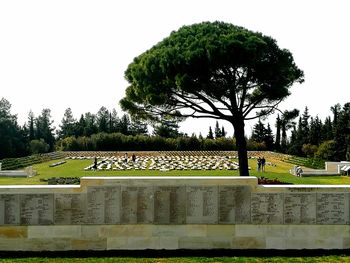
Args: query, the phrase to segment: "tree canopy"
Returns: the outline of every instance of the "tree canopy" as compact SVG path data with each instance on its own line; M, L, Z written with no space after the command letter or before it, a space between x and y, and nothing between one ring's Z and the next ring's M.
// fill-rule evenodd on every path
M16 156L17 152L25 152L25 148L24 145L25 139L17 123L17 116L11 114L11 105L9 101L2 97L0 100L0 159L7 157L12 157Z
M233 125L238 149L240 168L240 175L249 175L244 130L244 121L266 115L274 111L278 104L290 94L289 89L293 83L303 81L303 72L295 65L292 54L288 50L279 48L275 40L258 32L253 32L241 27L222 22L205 22L182 27L177 31L134 59L125 72L125 77L130 84L126 90L126 95L120 102L123 109L128 111L132 114L151 119L158 119L165 115L170 115L180 117L211 118L229 121Z

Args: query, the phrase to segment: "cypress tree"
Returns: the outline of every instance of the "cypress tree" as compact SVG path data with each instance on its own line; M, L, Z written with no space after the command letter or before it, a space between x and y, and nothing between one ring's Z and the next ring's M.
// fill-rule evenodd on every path
M211 126L209 126L209 132L207 136L207 139L214 139L213 131L212 130Z

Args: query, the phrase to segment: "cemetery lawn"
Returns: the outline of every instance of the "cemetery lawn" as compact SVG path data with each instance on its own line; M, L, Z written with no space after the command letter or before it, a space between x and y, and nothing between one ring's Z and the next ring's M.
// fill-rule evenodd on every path
M127 262L144 263L232 263L245 263L252 262L261 263L270 262L275 263L296 262L307 263L340 262L338 263L346 262L350 262L350 256L322 256L318 257L182 257L160 258L143 258L139 257L135 258L129 257L106 257L64 258L54 258L36 257L22 258L0 259L0 263L40 263L71 263L75 262L88 263L123 263Z
M64 164L53 167L49 167L50 164L56 163L63 160L56 160L33 165L34 170L36 170L38 174L31 178L0 178L0 185L21 185L48 184L42 179L48 179L54 177L67 177L102 176L239 176L238 170L176 170L168 171L146 170L132 170L118 171L114 170L92 171L84 171L84 168L92 164L93 160L74 160L68 159ZM256 159L249 159L250 172L250 176L263 177L270 179L276 179L283 182L295 184L350 184L350 177L344 176L329 176L307 177L296 177L290 174L289 171L293 166L292 164L284 162L280 160L267 160L276 166L266 165L266 172L260 172L256 171Z

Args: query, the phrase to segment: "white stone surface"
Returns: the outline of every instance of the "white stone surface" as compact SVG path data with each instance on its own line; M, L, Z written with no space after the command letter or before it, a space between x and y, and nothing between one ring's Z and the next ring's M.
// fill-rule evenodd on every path
M133 250L154 249L318 249L337 249L350 248L350 236L349 207L350 186L301 185L257 186L257 178L226 177L96 177L94 178L83 178L81 186L0 186L0 223L0 251L11 250L35 251L50 250L94 250L129 249ZM113 189L128 189L134 187L142 189L142 195L136 195L138 204L136 211L148 209L144 200L152 200L155 189L168 197L157 200L164 201L179 197L176 191L164 190L163 186L168 187L180 186L187 191L179 191L188 197L190 190L196 195L193 205L200 206L193 223L156 224L151 221L129 223L116 220L110 224L103 218L110 218L111 209L123 209L123 206L113 205L108 202L120 202L121 191L114 191ZM34 207L43 207L40 195L60 196L60 202L50 201L46 208L60 206L61 211L72 209L71 217L79 212L81 200L92 193L94 200L90 200L91 212L105 214L97 221L102 224L81 223L69 224L72 220L61 221L62 225L19 225L18 221L9 219L16 209L9 213L8 206L17 200L23 200L20 196L34 196L29 203ZM243 203L249 206L251 197L255 198L260 207L253 213L272 214L281 220L253 224L249 221L238 224L227 222L201 222L202 213L209 213L202 202L213 202L217 200L217 207L220 207L220 199L236 193L235 189L228 191L225 186L249 186L248 202ZM305 208L318 205L318 217L323 216L322 221L297 221ZM285 222L285 212L275 213L278 209L295 214L291 224ZM225 203L224 212L234 207L240 199L232 198L229 204ZM170 206L167 202L162 215L180 211L173 208L167 212ZM315 198L303 199L309 206L298 205L298 200L307 195ZM210 189L216 193L208 197L206 189ZM226 189L225 195L220 195L220 189ZM150 211L156 208L152 208L145 215L151 218ZM104 209L98 209L99 204L103 205ZM285 207L285 199L290 198ZM206 207L216 207L207 203ZM29 207L18 212L28 211ZM158 210L161 204L156 204ZM44 210L40 208L37 212Z

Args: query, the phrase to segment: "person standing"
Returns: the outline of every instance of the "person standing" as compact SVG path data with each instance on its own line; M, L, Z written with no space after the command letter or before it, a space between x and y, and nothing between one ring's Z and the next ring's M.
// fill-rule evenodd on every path
M94 162L93 169L96 170L97 170L97 157L94 158Z
M262 157L261 162L261 168L262 172L265 172L265 167L266 161L264 157Z
M261 169L261 159L262 158L258 157L257 162L257 167L259 173Z

